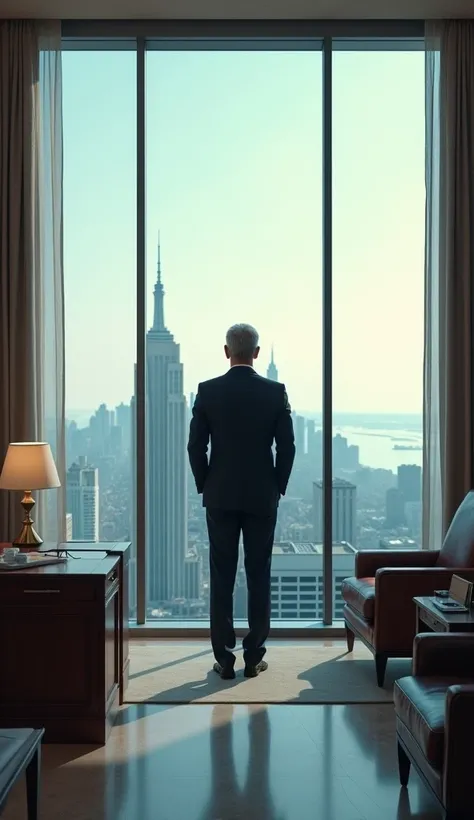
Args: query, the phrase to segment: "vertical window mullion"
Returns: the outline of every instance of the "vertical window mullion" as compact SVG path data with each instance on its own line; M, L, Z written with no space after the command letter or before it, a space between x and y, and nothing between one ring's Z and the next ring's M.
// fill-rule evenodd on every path
M137 585L137 624L144 624L146 620L146 483L145 465L146 419L145 415L146 395L146 343L145 339L146 323L146 276L145 193L145 67L145 39L141 37L137 39L137 217L137 259L136 282L137 304L137 357L136 380L136 453L135 476L136 510L136 532L132 535L136 537Z
M323 433L323 586L324 590L323 621L325 625L331 625L333 618L332 548L333 532L332 507L332 38L326 37L323 42L323 411L322 415Z

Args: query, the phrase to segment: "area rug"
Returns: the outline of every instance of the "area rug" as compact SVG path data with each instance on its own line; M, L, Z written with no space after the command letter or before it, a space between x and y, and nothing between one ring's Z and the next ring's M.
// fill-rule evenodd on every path
M353 653L348 654L343 646L287 643L269 646L267 656L269 670L254 679L244 679L242 653L237 653L236 680L223 681L212 670L214 659L208 644L172 641L153 644L131 644L130 680L125 700L130 703L293 703L324 704L391 703L393 699L393 683L398 678L410 674L412 663L408 660L389 660L384 689L377 687L374 659L365 647L357 644Z

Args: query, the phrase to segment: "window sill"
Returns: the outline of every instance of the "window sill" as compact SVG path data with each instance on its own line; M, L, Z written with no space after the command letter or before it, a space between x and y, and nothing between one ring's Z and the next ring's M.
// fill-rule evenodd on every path
M177 620L149 620L144 624L138 624L134 622L130 624L130 638L150 638L154 637L163 638L209 638L210 632L209 621L203 620ZM344 622L340 620L334 620L331 626L325 625L320 621L306 621L284 620L272 620L270 638L306 639L323 638L343 638L345 634ZM236 619L235 624L236 637L241 638L247 633L248 627L245 621Z

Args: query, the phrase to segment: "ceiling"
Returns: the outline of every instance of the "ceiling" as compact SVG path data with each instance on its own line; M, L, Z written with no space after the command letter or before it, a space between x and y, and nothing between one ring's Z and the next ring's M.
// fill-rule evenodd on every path
M0 0L0 17L7 18L97 19L401 19L434 19L439 18L474 17L474 0Z

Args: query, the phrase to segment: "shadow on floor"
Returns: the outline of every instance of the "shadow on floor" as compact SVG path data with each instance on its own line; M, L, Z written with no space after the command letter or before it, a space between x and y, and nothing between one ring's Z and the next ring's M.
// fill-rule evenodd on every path
M129 675L130 680L139 678L155 672L158 672L163 670L180 664L189 661L209 655L211 658L213 653L211 649L207 649L200 652L185 656L154 667L148 668Z

